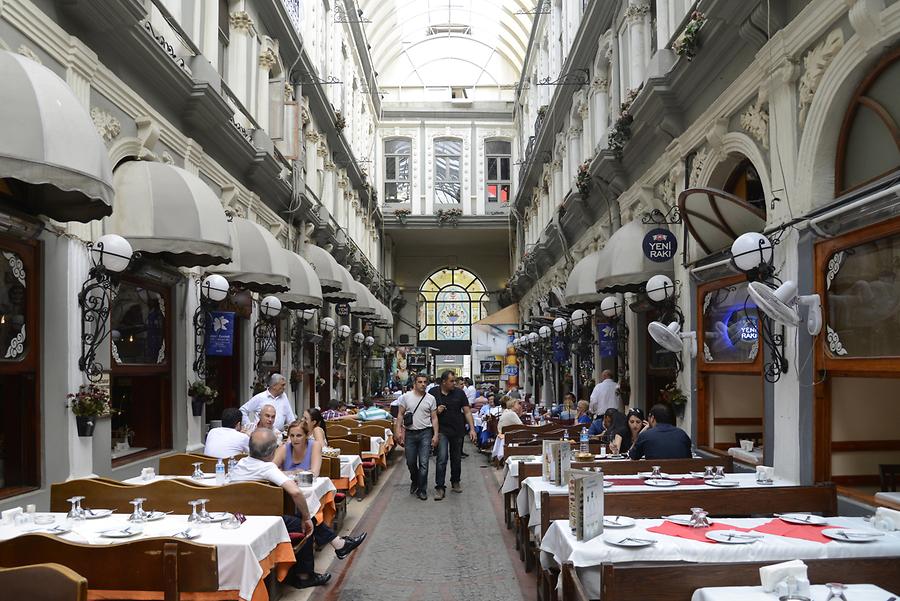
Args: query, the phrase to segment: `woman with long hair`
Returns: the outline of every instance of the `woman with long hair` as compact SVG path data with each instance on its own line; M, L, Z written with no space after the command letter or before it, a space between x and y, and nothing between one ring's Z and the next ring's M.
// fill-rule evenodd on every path
M327 446L326 427L326 422L323 418L319 409L315 407L311 407L305 411L302 419L305 423L305 428L315 440L321 444L323 448Z
M644 415L640 408L633 408L628 411L626 427L615 434L610 446L611 453L627 453L636 440L643 427L644 421Z
M308 410L301 419L293 421L288 427L288 442L277 449L273 461L283 472L311 471L315 477L319 477L322 461L322 444L313 437L307 429Z

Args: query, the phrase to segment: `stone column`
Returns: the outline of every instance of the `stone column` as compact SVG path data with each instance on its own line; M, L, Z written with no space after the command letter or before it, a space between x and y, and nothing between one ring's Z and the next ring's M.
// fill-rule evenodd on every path
M269 132L269 105L270 101L269 94L269 82L271 69L277 64L277 58L272 48L265 48L258 57L258 69L257 102L256 119L262 129Z
M227 85L235 95L245 106L249 105L249 95L251 84L248 78L247 58L250 54L251 46L253 42L255 27L252 19L246 11L237 11L229 14L230 38L228 49L229 57L228 64Z
M592 83L591 87L593 95L592 99L594 107L592 113L593 142L594 148L604 145L607 135L609 115L609 80L604 77L597 77Z
M582 161L582 137L583 131L580 127L569 127L567 134L568 138L568 149L569 161L568 170L565 175L565 189L560 197L560 201L569 191Z
M648 16L650 8L646 0L635 0L628 8L625 13L629 31L629 77L628 88L637 89L644 80L647 58L645 50L646 44L646 33Z

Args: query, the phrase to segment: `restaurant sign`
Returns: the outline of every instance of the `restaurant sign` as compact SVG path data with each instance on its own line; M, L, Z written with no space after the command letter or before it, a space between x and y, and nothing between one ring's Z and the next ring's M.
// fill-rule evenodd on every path
M215 311L208 313L208 320L206 346L206 354L209 356L231 356L233 351L234 333L235 316L234 312Z
M670 230L659 228L655 228L647 233L643 239L642 248L644 253L647 258L654 262L662 263L672 260L676 253L678 244L676 236Z
M347 303L340 303L335 306L335 311L337 316L342 317L348 317L350 314L350 305Z

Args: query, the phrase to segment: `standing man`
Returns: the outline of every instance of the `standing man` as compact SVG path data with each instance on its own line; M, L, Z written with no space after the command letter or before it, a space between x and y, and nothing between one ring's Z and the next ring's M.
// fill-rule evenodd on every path
M607 409L613 408L621 411L617 395L618 387L610 370L604 370L601 374L600 381L594 388L590 396L590 400L589 411L594 415L600 415L605 413Z
M460 484L462 447L466 433L466 422L469 426L469 438L474 444L476 440L473 420L468 400L465 394L456 384L457 379L454 371L446 370L440 376L440 385L434 390L437 406L437 411L440 428L436 467L435 501L443 500L445 496L445 479L447 463L449 458L451 469L451 487L454 492L461 493L462 489Z
M467 377L465 380L465 384L464 391L469 402L470 408L474 403L477 393L476 389L471 379Z
M420 500L427 500L427 487L430 451L437 446L439 438L439 427L435 397L425 391L429 378L424 374L416 374L413 390L404 394L399 400L397 417L395 421L395 435L397 442L405 447L405 456L411 479L410 494L416 494Z
M268 380L268 388L262 392L254 396L240 408L243 418L243 423L245 427L251 426L255 420L255 417L265 404L271 405L275 408L276 416L272 428L277 431L283 431L288 424L296 420L296 416L290 402L285 394L286 380L280 373L273 373Z

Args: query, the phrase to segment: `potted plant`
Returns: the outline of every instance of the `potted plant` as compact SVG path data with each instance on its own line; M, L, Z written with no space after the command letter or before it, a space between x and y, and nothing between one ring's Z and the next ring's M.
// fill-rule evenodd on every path
M212 404L218 395L218 392L201 380L192 382L189 386L188 394L191 398L192 411L192 415L196 417L202 415L204 405Z
M336 111L335 115L335 127L339 133L344 130L346 126L346 120L340 111Z
M587 198L590 193L592 185L590 170L590 161L586 161L579 166L579 168L576 183L577 188L582 197Z
M75 415L78 435L82 437L92 437L97 418L115 413L110 404L108 389L91 384L79 386L79 392L68 394L69 406Z
M679 389L673 381L660 391L661 399L666 403L670 404L676 416L683 419L687 401L687 397L680 388Z
M401 224L406 224L406 219L411 213L411 209L405 208L399 208L394 211L394 215Z
M631 127L634 119L630 111L631 106L641 89L642 85L635 89L629 89L624 100L620 106L620 112L619 116L615 122L608 138L608 148L615 154L616 158L621 160L625 144L630 140L632 134Z
M689 61L695 57L700 45L700 31L707 19L705 15L698 11L694 11L691 15L689 22L681 33L672 44L671 48L673 52L679 56L683 56Z
M450 208L446 209L438 209L437 214L439 226L449 225L454 227L458 225L458 221L462 214L462 210L458 208Z

